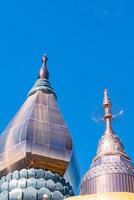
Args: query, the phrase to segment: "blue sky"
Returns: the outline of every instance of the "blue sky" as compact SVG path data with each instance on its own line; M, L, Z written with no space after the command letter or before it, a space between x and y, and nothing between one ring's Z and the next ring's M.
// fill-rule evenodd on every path
M60 107L72 135L81 170L81 175L88 169L92 159L95 155L98 141L104 130L104 124L98 125L91 120L91 112L95 109L96 105L102 105L103 91L106 86L109 90L110 95L114 104L121 106L124 110L125 114L123 118L118 120L113 124L115 132L120 136L125 146L126 150L134 161L134 128L133 124L134 110L134 14L134 1L112 0L70 0L66 1L60 0L38 0L21 1L13 0L0 1L0 84L1 88L0 109L0 130L2 131L12 117L24 101L29 90L32 86L37 78L37 74L40 67L42 54L46 52L49 59L48 64L51 82L58 96L58 103Z

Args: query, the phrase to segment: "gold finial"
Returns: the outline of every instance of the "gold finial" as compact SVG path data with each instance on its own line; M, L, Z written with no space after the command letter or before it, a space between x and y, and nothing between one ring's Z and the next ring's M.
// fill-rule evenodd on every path
M110 133L111 134L112 133L111 122L112 118L111 109L112 105L110 99L108 95L108 91L106 88L104 91L104 97L103 101L104 113L105 111L104 117L106 124L106 133Z
M42 59L42 64L39 74L39 79L48 79L49 77L49 73L47 69L47 61L48 59L46 54L43 54Z

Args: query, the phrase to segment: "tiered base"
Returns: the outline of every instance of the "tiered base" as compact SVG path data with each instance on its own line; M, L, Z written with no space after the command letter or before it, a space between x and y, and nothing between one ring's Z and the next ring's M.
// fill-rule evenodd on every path
M23 169L19 171L14 171L13 173L9 173L6 177L2 177L0 181L0 200L42 200L44 194L47 194L48 198L48 200L61 200L67 197L75 195L72 188L68 182L62 177L57 174L52 173L51 171L47 171L40 169Z

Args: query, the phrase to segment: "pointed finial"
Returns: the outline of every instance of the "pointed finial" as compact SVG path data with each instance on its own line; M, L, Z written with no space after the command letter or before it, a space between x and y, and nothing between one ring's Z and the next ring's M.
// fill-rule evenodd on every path
M105 115L104 113L104 117L106 124L106 133L112 133L111 123L112 117L111 109L112 105L110 99L108 95L108 91L106 88L104 91L104 96L103 103L104 111Z
M48 59L46 54L43 54L42 59L42 64L39 74L39 79L49 79L49 73L47 69L47 61Z
M42 57L42 62L45 66L48 59L46 53L44 53Z

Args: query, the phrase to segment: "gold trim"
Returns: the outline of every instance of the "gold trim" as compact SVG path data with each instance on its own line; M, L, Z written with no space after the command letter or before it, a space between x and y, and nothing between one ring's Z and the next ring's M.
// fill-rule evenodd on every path
M114 192L112 193L105 193L101 194L89 195L84 195L73 197L67 198L67 200L134 200L134 193L118 192L119 193Z

